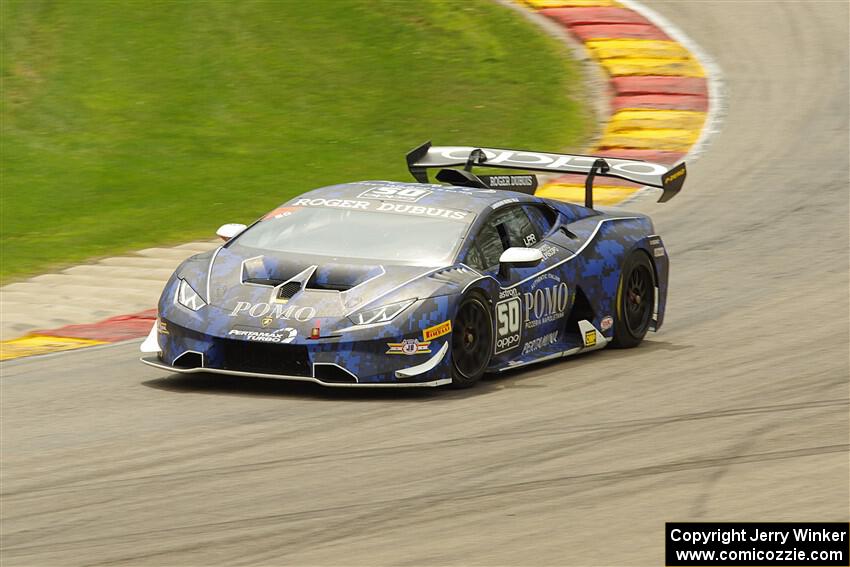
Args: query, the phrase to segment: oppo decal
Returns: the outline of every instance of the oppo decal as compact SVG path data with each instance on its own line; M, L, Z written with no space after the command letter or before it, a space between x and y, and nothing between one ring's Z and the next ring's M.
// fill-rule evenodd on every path
M596 158L591 156L549 154L524 151L482 149L487 158L487 166L500 164L519 168L526 167L538 167L555 170L567 166L590 170ZM637 162L617 163L617 159L610 159L609 164L612 170L629 174L646 175L660 175L667 172L667 168L661 165L647 162ZM465 147L447 147L442 149L439 155L450 160L466 160L473 148Z

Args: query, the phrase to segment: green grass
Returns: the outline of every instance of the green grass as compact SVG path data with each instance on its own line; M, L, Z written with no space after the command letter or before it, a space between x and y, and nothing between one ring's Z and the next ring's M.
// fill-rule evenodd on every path
M2 0L0 186L0 278L7 281L87 259L148 246L211 237L222 222L248 222L294 195L322 185L360 179L408 179L403 153L427 139L444 144L480 144L554 150L580 147L591 126L588 113L581 103L579 72L565 48L512 11L491 2L429 0L382 2L375 0L186 1Z

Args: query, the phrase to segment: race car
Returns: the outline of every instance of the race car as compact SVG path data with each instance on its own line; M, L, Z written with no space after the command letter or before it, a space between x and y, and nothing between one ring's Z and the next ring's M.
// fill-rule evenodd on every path
M487 372L496 373L551 359L613 346L629 348L639 344L649 330L658 331L664 318L668 279L668 256L648 216L624 212L606 213L592 208L593 177L603 175L663 189L662 202L679 193L685 177L684 162L671 169L643 161L479 147L436 147L427 142L407 154L408 168L418 182L362 181L315 189L289 200L249 226L228 223L216 232L226 241L217 249L185 260L167 282L158 304L158 319L141 347L143 363L178 374L201 372L307 381L339 387L471 386ZM484 167L563 173L586 174L586 206L535 197L535 175L476 175L472 169ZM428 169L439 168L437 183L428 182Z

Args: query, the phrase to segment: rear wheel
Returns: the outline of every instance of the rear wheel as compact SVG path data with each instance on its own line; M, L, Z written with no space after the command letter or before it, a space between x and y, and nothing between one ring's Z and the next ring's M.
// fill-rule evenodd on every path
M472 385L480 379L489 363L491 354L493 350L493 330L491 314L484 301L477 293L466 297L462 300L453 323L452 332L452 385L459 388L468 387Z
M643 339L649 329L654 309L655 291L654 271L650 261L646 254L641 251L635 250L629 255L624 263L618 287L616 308L617 312L614 325L614 334L612 346L620 348L629 348L637 346Z

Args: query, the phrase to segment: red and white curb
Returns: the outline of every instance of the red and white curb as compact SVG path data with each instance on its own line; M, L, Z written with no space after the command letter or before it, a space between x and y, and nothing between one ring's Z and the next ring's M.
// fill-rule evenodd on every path
M217 247L221 241L192 242L171 248L149 248L129 255L108 258L95 263L72 267L59 273L47 274L0 288L0 316L3 339L0 343L0 361L139 338L147 334L155 318L155 306L165 283L179 263L190 256Z
M524 0L523 4L537 16L546 18L578 41L605 72L610 112L602 137L586 153L646 160L669 164L696 157L704 149L711 134L717 132L722 114L721 72L708 55L671 22L635 0ZM216 242L196 242L172 248L149 248L133 255L107 259L91 265L76 266L58 274L49 274L0 288L0 315L3 337L28 332L23 337L0 341L0 361L146 337L156 315L155 305L161 289L175 266L187 256L216 247ZM580 203L584 197L584 177L564 175L542 185L537 195ZM600 205L617 205L646 190L608 179L595 185L595 202ZM67 323L101 315L102 319L82 324L66 324L50 329L36 329L45 323ZM137 313L122 315L136 306Z
M719 69L703 51L679 29L654 11L633 0L523 0L524 5L568 33L601 67L606 76L610 111L602 136L586 153L594 155L640 159L671 165L696 156L712 132L717 130L721 107ZM584 194L584 176L566 174L547 183L536 192L541 196L580 203ZM594 185L595 202L601 205L617 205L646 190L618 180L605 179Z

